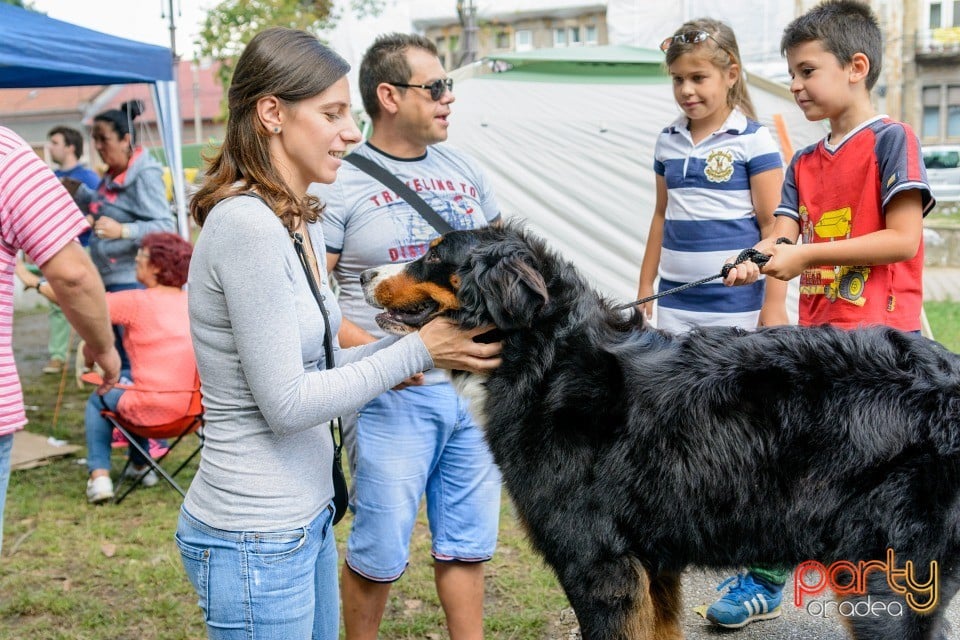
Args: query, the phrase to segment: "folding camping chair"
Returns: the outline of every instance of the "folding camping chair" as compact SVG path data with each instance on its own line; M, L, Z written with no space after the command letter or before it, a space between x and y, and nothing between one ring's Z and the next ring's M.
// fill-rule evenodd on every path
M113 425L144 458L149 466L172 487L184 497L186 493L174 479L193 459L202 450L204 418L199 376L195 375L190 403L184 416L166 424L151 426L137 425L107 407L102 399L101 415ZM170 474L162 467L161 463L177 445L192 433L196 433L199 441L196 447L182 463ZM140 484L140 480L150 469L144 470L143 474L126 476L127 469L132 465L132 459L128 458L115 488L115 503L119 503ZM135 436L151 439L171 439L167 450L155 459L136 441ZM99 385L102 379L97 373L89 372L82 375L82 381ZM130 485L121 492L121 486L128 480Z

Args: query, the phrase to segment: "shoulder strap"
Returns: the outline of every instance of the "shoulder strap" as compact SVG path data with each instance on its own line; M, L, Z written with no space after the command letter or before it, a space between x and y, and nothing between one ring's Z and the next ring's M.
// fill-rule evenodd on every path
M352 153L344 157L345 160L391 189L409 204L428 222L441 234L449 233L455 229L447 222L419 196L405 184L382 166L370 159L357 153Z

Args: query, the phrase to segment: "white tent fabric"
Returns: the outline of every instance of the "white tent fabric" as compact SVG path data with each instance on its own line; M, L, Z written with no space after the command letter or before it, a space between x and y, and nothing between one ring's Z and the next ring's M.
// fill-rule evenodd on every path
M182 135L177 84L175 80L170 82L157 82L152 87L152 93L158 119L158 124L163 137L163 143L171 173L173 193L177 216L179 234L185 238L190 239L189 222L186 207L186 194L182 155Z
M449 142L476 157L490 178L505 217L520 219L578 267L599 291L619 302L635 299L640 266L655 202L655 178L652 159L656 136L678 113L667 78L645 82L592 81L588 74L545 74L539 78L528 72L514 74L523 80L512 80L512 73L478 73L461 70L456 86L456 101L452 107ZM823 136L823 125L807 122L785 90L766 85L750 87L762 122L773 129L773 114L782 114L795 150ZM787 310L796 309L795 292Z

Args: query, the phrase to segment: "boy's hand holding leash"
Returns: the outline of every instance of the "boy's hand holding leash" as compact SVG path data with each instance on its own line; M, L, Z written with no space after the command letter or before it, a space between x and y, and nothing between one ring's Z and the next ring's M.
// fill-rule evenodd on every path
M742 252L739 256L729 258L723 268L722 273L724 286L737 286L755 283L761 274L772 276L782 280L790 280L801 272L805 266L800 258L798 247L787 238L781 237L774 242L770 240L761 241L751 250L747 250L753 252L747 260L741 260Z

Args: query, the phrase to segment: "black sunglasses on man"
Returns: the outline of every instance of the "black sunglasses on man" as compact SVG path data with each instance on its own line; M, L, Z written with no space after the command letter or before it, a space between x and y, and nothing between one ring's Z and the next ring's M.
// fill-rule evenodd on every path
M429 84L416 84L389 82L386 83L396 87L411 88L417 88L429 90L432 101L438 101L442 98L446 91L453 91L454 81L452 78L446 78L444 79L438 79Z

